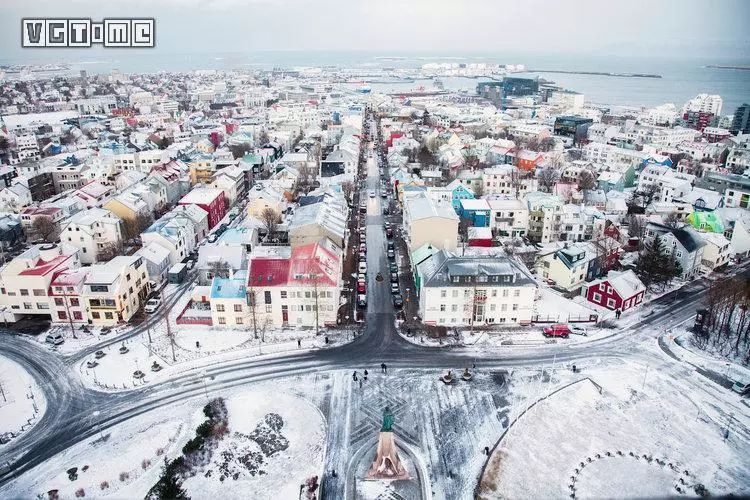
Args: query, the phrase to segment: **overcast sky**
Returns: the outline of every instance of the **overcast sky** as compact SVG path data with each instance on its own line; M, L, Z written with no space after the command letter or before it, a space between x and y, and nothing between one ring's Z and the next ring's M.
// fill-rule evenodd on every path
M20 18L44 16L89 17L99 20L104 17L130 16L155 17L157 25L157 49L158 53L245 52L257 50L368 50L387 53L408 52L472 52L601 53L642 56L724 56L750 59L750 0L317 0L0 0L0 59L63 54L49 49L20 49ZM88 54L95 56L100 50L92 50Z

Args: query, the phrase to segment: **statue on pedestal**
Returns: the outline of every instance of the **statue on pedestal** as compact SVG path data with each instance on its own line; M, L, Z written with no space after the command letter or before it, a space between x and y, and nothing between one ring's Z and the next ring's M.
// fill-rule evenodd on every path
M366 476L366 479L409 479L408 474L401 462L397 453L393 431L393 426L395 418L393 412L387 406L383 413L383 420L379 436L376 456Z

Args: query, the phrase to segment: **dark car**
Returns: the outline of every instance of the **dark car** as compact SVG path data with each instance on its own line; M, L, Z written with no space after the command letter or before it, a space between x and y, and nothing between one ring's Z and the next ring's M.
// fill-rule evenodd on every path
M389 249L387 252L387 257L390 259L395 259L395 253L393 249Z
M390 275L390 281L393 283L397 283L399 279L398 274L397 272L391 272Z
M390 272L395 273L399 272L398 271L398 267L396 263L394 262L390 262L389 264L389 268Z
M387 249L390 250L394 250L394 242L392 241L388 241L387 244Z
M393 303L394 307L398 308L402 308L403 306L403 299L401 295L399 294L395 294L391 297L393 297Z
M389 227L389 228L386 229L386 237L390 239L391 238L393 238L393 229Z
M390 210L389 210L388 206L384 206L383 209L383 213L384 215L388 215L390 214Z

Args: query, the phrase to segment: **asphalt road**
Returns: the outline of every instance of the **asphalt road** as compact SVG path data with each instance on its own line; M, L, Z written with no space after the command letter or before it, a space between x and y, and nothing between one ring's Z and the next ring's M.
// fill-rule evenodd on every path
M379 187L377 162L372 158L367 162L368 176L361 199L368 199L367 231L368 301L364 333L349 344L313 352L298 352L224 362L198 367L177 379L118 393L104 393L85 387L73 371L75 363L101 346L91 347L71 357L60 357L38 345L10 334L3 336L0 353L22 364L37 380L47 399L47 411L35 427L4 447L0 459L0 486L58 453L98 432L134 417L187 399L204 397L204 369L208 375L205 381L208 391L248 385L258 381L328 370L378 369L382 361L394 368L407 367L443 372L447 369L459 370L476 362L478 369L496 369L547 364L554 359L559 363L575 362L581 368L592 360L621 357L632 352L638 343L648 339L655 339L669 326L692 317L707 288L705 284L691 284L674 300L670 295L654 302L657 312L630 327L604 339L582 344L557 343L533 348L514 347L500 352L483 353L474 348L427 348L407 342L396 332L394 311L392 306L380 196L370 199L366 191ZM112 343L142 332L146 324L105 342ZM379 269L385 278L381 283L374 279ZM101 413L95 419L92 414L96 409Z

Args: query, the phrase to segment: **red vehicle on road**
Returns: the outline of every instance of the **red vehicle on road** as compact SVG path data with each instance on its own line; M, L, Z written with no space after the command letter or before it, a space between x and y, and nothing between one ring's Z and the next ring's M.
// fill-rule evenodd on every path
M366 291L366 283L363 281L358 281L357 286L357 292L360 293L365 293Z
M556 324L548 327L543 327L543 333L545 337L555 337L568 338L571 332L570 328L565 324Z

